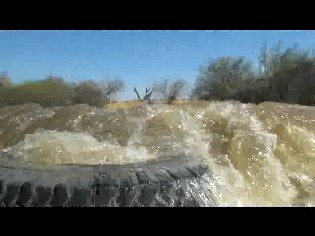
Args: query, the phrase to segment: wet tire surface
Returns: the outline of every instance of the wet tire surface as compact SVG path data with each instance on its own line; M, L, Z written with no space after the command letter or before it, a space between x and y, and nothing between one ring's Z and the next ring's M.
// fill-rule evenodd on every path
M192 180L200 178L205 174L209 174L209 168L198 159L189 159L163 160L147 163L141 163L134 165L113 165L95 166L73 165L43 165L27 163L20 163L0 155L0 206L5 207L153 207L167 207L171 206L176 207L195 207L200 205L192 195L188 196L180 186Z

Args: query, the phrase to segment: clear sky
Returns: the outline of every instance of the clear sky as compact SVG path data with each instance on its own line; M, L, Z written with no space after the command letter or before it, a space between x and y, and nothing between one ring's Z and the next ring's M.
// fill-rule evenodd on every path
M105 78L119 78L125 80L126 90L119 96L120 100L134 99L133 86L137 87L141 92L148 86L162 78L175 79L185 79L192 85L199 67L211 59L221 56L245 56L251 59L256 58L263 43L273 45L281 40L284 46L290 46L298 42L303 49L315 49L315 31L142 31L138 31L0 31L0 71L7 71L14 82L20 82L26 80L35 80L44 79L51 71L53 75L60 76L69 81L77 81L89 79L98 80Z

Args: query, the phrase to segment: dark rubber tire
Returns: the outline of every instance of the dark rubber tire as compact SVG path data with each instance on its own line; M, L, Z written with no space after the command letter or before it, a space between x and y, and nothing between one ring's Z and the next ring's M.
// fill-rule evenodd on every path
M160 160L156 161L131 165L108 165L98 166L76 165L43 165L28 163L21 163L0 153L0 206L15 207L15 206L34 207L90 207L94 206L99 207L119 206L123 207L142 206L146 207L153 206L160 206L164 207L171 206L199 206L198 202L191 196L187 196L181 188L181 182L201 178L203 174L209 173L208 167L202 163L202 161L195 158L180 158Z

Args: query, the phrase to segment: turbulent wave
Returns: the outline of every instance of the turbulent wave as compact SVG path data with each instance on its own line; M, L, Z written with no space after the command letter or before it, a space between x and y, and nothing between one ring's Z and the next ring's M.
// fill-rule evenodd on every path
M126 110L113 111L82 105L48 108L33 104L0 108L0 148L22 161L63 164L67 163L88 164L123 164L154 159L166 155L202 157L209 166L213 174L198 187L208 190L210 196L214 196L218 205L223 206L285 206L298 205L315 206L314 180L315 174L315 108L303 106L268 102L257 105L227 101L202 103L198 106L190 104L171 106L159 104Z

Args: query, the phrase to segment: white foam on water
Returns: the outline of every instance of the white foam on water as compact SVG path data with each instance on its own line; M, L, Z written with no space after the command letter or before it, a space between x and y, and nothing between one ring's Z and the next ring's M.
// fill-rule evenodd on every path
M27 134L24 140L13 146L4 150L5 151L13 155L14 157L23 159L27 161L43 163L64 164L74 163L79 164L122 164L133 163L153 159L156 157L150 153L143 147L138 147L138 148L131 146L123 147L119 145L114 145L107 142L98 142L95 138L88 134L52 131L41 131L33 134Z
M205 115L208 119L214 117L221 122L226 122L225 132L233 134L229 141L229 150L227 157L230 161L228 165L224 167L210 168L215 171L221 169L220 173L216 175L219 180L221 186L227 186L224 193L221 194L222 198L221 205L231 204L236 205L290 205L296 194L295 188L291 184L286 172L280 161L274 155L274 150L276 146L277 136L268 132L263 125L251 112L252 105L238 104L234 104L227 102L211 103L206 110ZM224 199L223 195L232 197L233 198ZM210 165L214 165L213 160Z
M222 206L290 206L299 201L308 206L315 206L314 174L315 170L315 133L297 122L302 119L300 114L294 117L294 123L290 122L290 118L284 111L279 114L270 113L270 107L266 107L264 112L269 113L267 121L263 120L252 110L258 106L230 101L224 102L210 102L208 106L203 108L182 108L174 106L164 105L144 106L145 111L136 116L126 117L129 123L125 126L132 131L127 144L123 146L110 140L101 142L92 136L93 130L89 134L80 132L61 132L49 130L41 130L31 134L26 134L24 140L4 150L17 158L32 162L62 164L74 163L79 164L124 164L150 160L168 154L177 154L197 158L202 157L212 172L201 180L192 181L187 184L185 191L196 199L203 206L215 205ZM92 112L92 116L96 123L89 128L97 127L98 122L104 126L109 125ZM152 151L149 147L169 145L167 150ZM77 117L79 123L72 123L79 127L81 117L80 112ZM150 125L153 131L145 133ZM284 109L284 105L279 105L278 109ZM119 120L120 116L112 118Z

